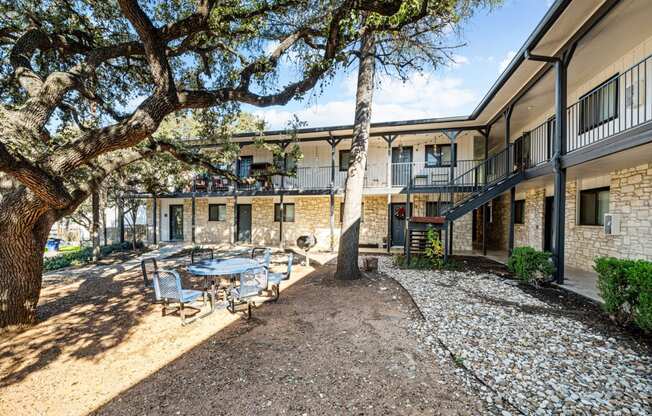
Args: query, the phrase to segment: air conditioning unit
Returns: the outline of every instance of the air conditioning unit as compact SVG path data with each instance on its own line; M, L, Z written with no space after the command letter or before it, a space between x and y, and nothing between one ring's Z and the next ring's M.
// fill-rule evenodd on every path
M617 214L606 213L604 216L604 231L605 235L618 235L621 233L620 222L620 216Z

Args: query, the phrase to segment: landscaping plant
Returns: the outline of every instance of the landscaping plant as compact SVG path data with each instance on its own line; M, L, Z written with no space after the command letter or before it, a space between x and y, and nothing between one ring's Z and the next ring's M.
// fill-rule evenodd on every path
M433 268L442 268L444 264L444 248L438 232L433 228L429 227L426 234L427 243L425 249L425 256L430 262Z
M622 324L633 323L646 332L652 332L652 262L641 260L618 259L611 257L600 257L595 260L594 268L598 275L598 288L604 301L603 308L613 319Z
M514 248L511 255L508 260L507 267L513 273L523 282L537 285L551 281L555 269L551 261L551 253L539 251L531 247L527 246Z

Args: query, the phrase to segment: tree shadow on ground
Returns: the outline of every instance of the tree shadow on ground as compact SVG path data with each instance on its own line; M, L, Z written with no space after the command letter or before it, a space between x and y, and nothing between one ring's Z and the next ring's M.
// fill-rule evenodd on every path
M84 277L79 276L71 283L57 285L50 282L44 289L38 310L39 324L24 331L5 335L0 345L0 388L19 382L34 372L63 357L96 361L101 359L105 353L129 338L133 330L150 311L154 306L152 291L144 287L140 268L125 272L123 266L115 265L115 272L105 276L102 271L90 272Z

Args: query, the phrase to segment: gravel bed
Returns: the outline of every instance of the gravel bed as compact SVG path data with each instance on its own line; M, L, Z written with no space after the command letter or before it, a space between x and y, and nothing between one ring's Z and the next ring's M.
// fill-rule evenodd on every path
M406 270L395 267L390 257L380 257L379 270L397 280L411 295L425 317L425 322L414 322L412 330L434 350L441 349L441 344L454 355L457 365L464 367L487 387L480 396L499 414L506 415L516 413L544 415L549 414L583 415L588 414L641 415L652 414L652 357L642 349L634 347L626 340L600 332L576 319L561 306L541 301L521 290L515 283L491 274L478 274L465 272Z

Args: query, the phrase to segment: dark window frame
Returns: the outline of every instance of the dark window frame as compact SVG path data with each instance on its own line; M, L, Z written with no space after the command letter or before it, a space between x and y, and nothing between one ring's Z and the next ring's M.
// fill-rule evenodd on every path
M579 205L578 215L578 219L577 223L581 226L604 226L604 218L600 218L599 213L600 209L599 202L599 194L603 192L608 192L610 198L610 186L605 186L607 187L602 187L583 190L580 191L578 206ZM582 195L594 195L596 199L595 200L595 207L593 215L595 221L588 223L583 221L583 216ZM606 212L608 212L608 205ZM609 199L609 203L611 202Z
M294 203L283 203L283 209L284 213L283 218L283 222L295 222L296 214L296 208ZM280 222L280 203L274 203L274 222ZM288 206L292 206L292 215L291 219L288 219Z
M583 134L588 132L619 117L619 102L620 82L619 73L617 73L579 98L579 134ZM603 88L607 88L612 82L614 86L613 108L614 112L604 119L601 119L599 112L603 106L601 92ZM593 101L591 112L593 118L587 121L585 115L590 105L591 96L599 97ZM599 105L594 105L597 100ZM610 103L611 101L606 102Z
M339 170L340 172L347 171L348 169L350 157L350 149L342 149L340 150L339 151L339 160L338 158L339 166ZM343 154L348 154L347 160L347 164L343 164L342 161Z
M457 147L457 143L453 144L431 144L425 145L424 152L424 161L426 167L450 167L452 163L456 167L458 159ZM435 163L431 163L428 159L429 149L431 149L434 151L438 151L442 156L439 164ZM444 147L450 147L451 160L453 156L453 149L455 152L455 160L449 161L444 161L443 157L443 153L440 149Z
M226 204L218 203L214 204L209 204L208 207L208 221L211 222L222 222L226 221ZM217 219L214 219L211 214L212 214L212 208L215 207L217 215ZM224 218L220 220L220 207L224 207Z
M520 199L522 200L516 200L514 206L515 212L514 219L515 217L514 223L518 225L524 225L525 223L525 199Z

